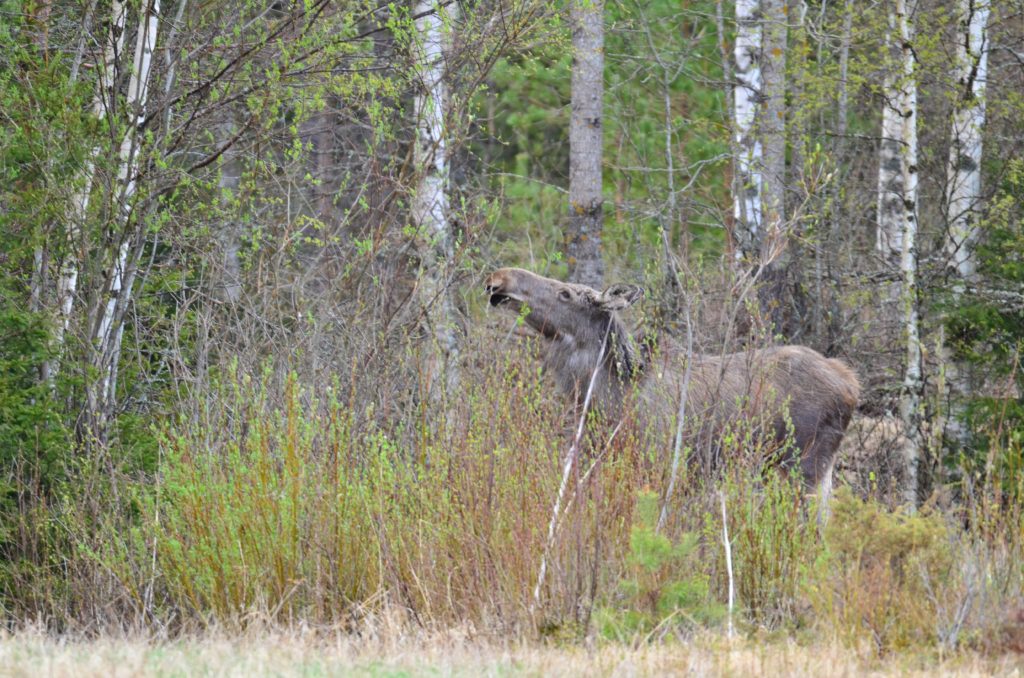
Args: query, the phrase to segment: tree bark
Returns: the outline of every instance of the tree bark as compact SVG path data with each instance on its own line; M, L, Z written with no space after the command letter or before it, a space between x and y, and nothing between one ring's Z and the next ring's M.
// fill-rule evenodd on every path
M762 31L759 0L736 0L735 82L733 94L734 112L734 139L739 153L737 158L734 197L734 236L737 260L754 258L759 255L762 233L762 208L761 197L763 193L762 144L755 127L759 99L762 95L762 78L760 62L762 54Z
M418 180L413 196L412 219L419 231L421 268L418 279L420 299L432 341L429 375L435 397L442 391L437 386L449 387L457 383L457 363L459 344L456 309L451 296L450 284L454 255L454 240L449 216L448 191L449 170L446 122L447 90L444 55L447 31L451 29L446 24L447 10L431 1L417 3L415 14L421 16L415 22L416 32L415 55L420 82L414 103L416 134L414 157Z
M959 93L953 110L951 136L947 170L947 203L946 208L948 228L945 246L948 266L954 280L953 287L956 296L976 280L976 263L973 256L978 235L976 218L981 197L982 134L986 116L985 96L989 46L987 28L990 11L990 0L960 0L960 16L955 66ZM951 347L943 346L943 362L945 368L949 416L944 430L947 439L965 443L969 433L963 425L963 403L972 390L968 365L956 360Z
M120 144L116 203L115 232L120 237L116 257L107 274L108 282L93 333L93 364L102 376L98 391L94 383L88 387L88 405L94 421L94 433L101 436L104 423L114 408L116 397L117 371L124 326L124 317L131 299L138 257L144 240L145 223L137 216L135 225L131 223L137 185L135 178L139 152L142 141L150 79L159 26L159 0L152 0L142 6L126 102L129 124Z
M763 105L758 126L763 145L763 164L764 168L762 206L761 259L767 262L759 295L762 317L770 323L773 334L780 333L787 338L791 335L795 308L789 283L789 267L790 259L785 207L787 170L786 165L786 62L788 35L788 0L762 0L763 47L762 52Z
M571 0L571 21L573 36L573 62L571 80L571 115L569 129L570 153L569 184L569 213L566 232L566 250L570 281L600 288L604 278L604 264L601 244L603 219L602 176L604 39L603 34L603 0Z
M987 23L990 11L990 0L960 0L960 31L957 42L956 66L957 84L960 91L953 115L947 177L949 230L946 245L950 265L961 280L970 281L974 276L977 267L972 256L977 235L976 213L981 194L982 131L986 116L985 96L988 55Z
M240 256L242 241L242 226L233 214L228 213L216 235L220 250L220 268L216 271L214 285L217 297L229 304L237 303L241 298L242 293ZM240 189L243 166L241 154L237 142L227 148L221 156L218 186L223 196L235 196ZM235 135L235 125L230 123L221 126L221 143L225 143ZM224 208L230 211L232 207L228 203Z
M78 287L82 231L87 216L95 172L95 162L101 151L100 147L93 147L76 180L77 191L72 197L65 230L66 235L57 284L57 310L60 318L54 329L54 340L58 356L62 353L65 336L70 326L73 307ZM103 63L99 75L93 102L93 114L97 121L103 121L114 96L114 76L116 66L123 51L127 10L127 5L119 0L113 0L110 27L104 37ZM59 367L59 358L54 358L43 368L47 379L52 381ZM76 57L73 67L72 80L77 79L77 66L81 59Z
M896 0L894 9L889 15L889 46L896 59L896 67L884 83L883 136L880 151L878 225L878 248L887 265L895 263L899 271L898 305L906 343L906 361L900 404L900 410L907 442L904 500L912 508L917 505L920 484L919 471L925 442L922 430L923 384L922 350L919 324L917 270L917 115L916 60L913 46L914 34L912 18L916 0Z
M849 97L848 92L850 44L852 40L853 0L845 0L843 8L844 13L839 56L839 90L837 98L836 119L837 140L836 153L842 163L845 159L845 153L847 146L846 138L848 127L848 107ZM830 232L830 240L833 245L838 242L843 223L839 216L841 212L838 207L841 195L840 182L833 182L833 194L832 201L835 206Z
M914 79L915 59L911 43L912 33L908 12L912 12L915 0L896 0L894 10L889 13L889 32L887 36L887 47L894 66L888 69L883 84L883 106L881 139L879 152L877 249L885 264L895 270L902 270L903 237L911 214L916 215L916 188L917 178L916 155L916 84ZM908 148L908 128L914 131L914 149Z
M730 189L734 198L734 211L733 222L727 225L727 232L732 234L736 233L736 208L741 185L738 180L738 163L740 155L735 126L733 91L735 87L732 65L728 50L727 38L723 0L716 0L716 27L718 44L721 61L723 83L727 83L725 90L725 109L729 118L730 134L729 139L730 149ZM741 259L737 239L734 234L729 245L735 248L731 253L735 262Z
M786 0L762 0L763 24L763 55L761 60L763 84L763 112L759 127L763 142L764 181L762 206L764 222L762 227L773 235L782 230L785 220L786 156L786 62L788 27L788 6Z

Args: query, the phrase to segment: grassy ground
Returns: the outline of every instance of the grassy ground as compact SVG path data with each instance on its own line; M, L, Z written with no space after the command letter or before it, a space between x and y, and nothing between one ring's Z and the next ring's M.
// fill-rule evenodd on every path
M729 642L714 636L682 644L666 643L634 648L622 645L602 645L598 647L507 644L454 637L365 641L349 636L311 638L292 635L271 635L236 638L206 637L166 642L111 638L89 641L67 641L30 633L21 633L0 639L0 676L252 676L256 675L297 676L357 675L362 676L577 676L706 675L745 676L767 675L836 676L891 675L921 676L944 675L982 676L993 675L1023 675L1024 656L993 658L964 653L952 658L898 655L882 659L828 645L802 646L789 641L754 643L744 640Z

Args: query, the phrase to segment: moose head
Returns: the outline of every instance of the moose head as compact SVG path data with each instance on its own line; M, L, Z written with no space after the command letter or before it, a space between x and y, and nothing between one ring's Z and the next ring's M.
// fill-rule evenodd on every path
M486 278L485 286L491 306L501 308L522 316L526 324L540 334L547 344L546 363L563 389L575 395L578 403L583 402L589 383L594 382L594 400L606 407L615 407L620 402L625 388L637 378L641 365L636 344L625 325L618 316L618 312L630 307L644 296L644 289L636 285L621 283L612 285L602 292L584 285L560 282L517 268L502 268Z

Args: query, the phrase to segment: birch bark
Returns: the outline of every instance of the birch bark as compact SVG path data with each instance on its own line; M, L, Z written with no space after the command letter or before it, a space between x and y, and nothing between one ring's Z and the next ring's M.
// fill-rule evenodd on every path
M989 0L961 0L955 69L959 93L954 106L947 169L947 218L948 228L945 246L948 265L953 275L955 294L959 295L966 285L976 279L976 263L973 256L978 235L976 221L981 195L982 134L986 116L985 96L989 45L987 27L991 7ZM950 415L945 423L945 433L948 439L964 443L969 434L963 423L963 398L971 393L971 381L968 365L957 361L950 346L944 346L942 351Z
M894 270L902 270L903 237L908 227L907 222L916 215L916 190L917 178L916 155L916 83L914 79L915 59L911 41L913 37L909 13L913 12L917 0L895 0L894 7L889 14L889 31L886 42L894 67L888 69L883 84L883 105L881 139L879 152L877 249L884 262ZM911 129L914 133L912 149L906 135Z
M762 210L761 197L763 192L762 157L762 143L755 129L759 98L762 94L762 77L760 63L762 51L762 38L759 0L736 0L736 40L734 49L735 69L735 82L733 94L734 113L734 139L738 151L734 195L734 233L737 260L755 257L759 254L762 226Z
M900 282L896 291L906 343L906 361L900 404L900 410L907 441L905 446L906 466L904 500L912 509L917 504L920 466L924 443L922 431L923 381L922 351L919 325L917 271L917 113L916 60L913 47L914 33L912 18L917 0L896 0L890 15L888 42L891 52L896 58L895 67L884 83L883 136L880 149L878 227L877 247L886 264L897 267Z
M159 0L152 0L140 7L140 17L126 103L129 120L129 125L121 141L119 155L117 209L115 233L120 232L117 255L108 273L108 283L93 334L94 365L103 374L99 391L94 386L89 389L88 399L91 412L102 422L112 410L115 402L118 363L124 326L124 316L131 298L135 275L135 265L143 242L144 224L139 223L133 228L129 228L134 202L138 153L141 142L152 67L159 25Z
M414 103L416 130L414 161L419 175L413 198L412 218L419 231L422 242L421 247L420 296L432 341L433 364L429 370L433 387L442 384L450 387L457 382L457 361L459 349L456 309L449 290L450 272L454 257L454 241L449 217L448 190L448 157L445 113L448 95L444 71L446 34L451 29L445 20L449 17L445 8L430 1L417 3L415 55L420 80Z
M55 328L55 343L58 355L62 352L65 336L70 325L72 311L77 290L80 265L79 254L83 226L87 215L95 171L95 163L101 149L94 146L75 181L78 190L73 196L66 226L65 248L57 283L57 304L59 320ZM127 9L127 5L119 0L113 0L110 26L106 33L102 65L93 102L93 114L98 121L104 120L115 94L113 90L115 69L123 50ZM51 381L58 368L57 359L49 361L44 370ZM73 71L73 77L77 79L77 67Z
M571 0L570 14L573 37L573 62L571 80L571 115L569 129L570 151L569 184L569 212L566 236L566 250L570 281L599 288L603 285L604 265L601 246L603 218L602 177L603 116L603 71L604 65L603 0Z
M986 117L985 95L989 46L987 28L990 6L989 0L960 0L960 31L957 42L956 64L957 84L960 91L953 114L950 151L947 169L949 230L946 246L950 264L960 279L967 281L974 277L976 267L972 256L977 234L975 226L977 209L981 193L982 132Z

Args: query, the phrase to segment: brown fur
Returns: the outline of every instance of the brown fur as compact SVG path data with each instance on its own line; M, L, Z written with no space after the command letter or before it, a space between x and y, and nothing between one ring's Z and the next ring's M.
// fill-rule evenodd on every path
M493 272L485 281L491 304L524 314L525 322L547 341L545 364L562 388L582 403L593 375L594 383L592 398L595 406L614 418L626 411L626 397L635 391L640 399L635 409L656 424L673 422L683 389L685 355L675 344L666 341L649 350L632 336L616 313L643 297L642 287L619 284L600 292L586 286L564 283L520 269L506 268ZM687 420L702 421L701 432L713 436L723 424L738 418L761 418L770 437L782 444L790 424L805 482L819 487L821 495L828 495L836 452L859 399L859 383L848 365L803 346L781 346L720 356L694 355L687 397Z

